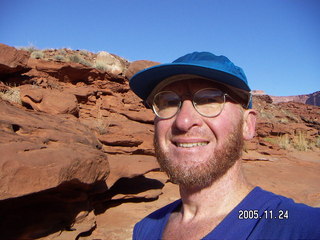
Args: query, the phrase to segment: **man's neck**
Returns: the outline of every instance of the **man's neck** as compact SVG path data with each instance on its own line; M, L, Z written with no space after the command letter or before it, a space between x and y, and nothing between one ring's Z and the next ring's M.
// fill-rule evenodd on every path
M196 219L200 219L208 217L208 215L212 217L223 218L237 205L241 202L246 195L251 191L253 187L247 183L243 175L241 167L241 161L237 161L234 166L229 169L227 173L208 187L200 189L198 188L192 188L184 186L180 186L180 193L183 205L182 204L181 212L183 221L188 221Z

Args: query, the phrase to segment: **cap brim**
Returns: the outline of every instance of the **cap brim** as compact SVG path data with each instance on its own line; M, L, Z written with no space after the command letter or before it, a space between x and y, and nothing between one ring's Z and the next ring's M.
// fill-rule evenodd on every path
M152 91L162 80L175 75L182 74L190 74L199 76L207 78L223 84L229 85L236 88L250 92L250 88L242 80L235 76L231 74L218 70L206 67L201 65L189 64L173 63L168 64L163 64L154 66L141 71L137 73L131 78L129 83L131 88L141 99L146 100Z

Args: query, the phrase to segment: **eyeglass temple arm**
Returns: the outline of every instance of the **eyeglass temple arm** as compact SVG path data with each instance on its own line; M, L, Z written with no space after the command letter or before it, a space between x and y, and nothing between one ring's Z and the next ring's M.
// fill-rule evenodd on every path
M251 107L252 95L250 91L249 94L249 98L247 103L246 104L242 104L238 101L236 100L228 94L226 92L225 96L229 97L233 101L239 104L244 108L247 109L251 108Z

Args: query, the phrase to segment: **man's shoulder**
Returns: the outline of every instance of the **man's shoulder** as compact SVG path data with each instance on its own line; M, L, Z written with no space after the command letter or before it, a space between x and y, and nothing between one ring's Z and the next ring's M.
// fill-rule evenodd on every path
M320 239L320 229L316 226L320 221L320 209L311 207L300 203L295 203L292 199L264 190L259 187L255 187L227 216L208 236L206 239L261 239Z
M152 219L159 220L164 218L174 210L180 205L181 205L181 199L180 199L166 205L155 211L151 213L146 217L143 219L142 220L142 221L146 219Z
M298 203L293 200L293 199L282 196L277 195L277 198L280 200L275 209L275 217L279 218L279 222L287 223L290 224L295 227L308 228L318 227L320 220L320 208L310 206L303 203Z
M256 225L254 233L252 233L255 238L267 238L271 239L275 237L280 238L278 237L289 239L315 239L320 238L320 230L318 226L320 219L320 208L312 207L302 203L296 203L292 199L263 190L261 190L263 195L268 196L268 199L261 210L259 218L260 218Z
M298 203L293 200L293 199L280 195L264 190L261 189L262 192L264 192L262 196L268 196L269 201L266 201L266 208L269 209L281 210L284 211L284 210L293 211L293 213L297 214L297 217L300 214L307 214L307 215L311 214L311 216L315 216L320 217L319 215L320 211L320 208L312 207L303 203Z
M154 237L157 236L161 237L162 232L169 217L171 212L175 210L180 204L181 206L181 200L177 200L177 201L171 203L153 212L147 216L137 223L134 227L133 235L133 239L150 239L150 236Z

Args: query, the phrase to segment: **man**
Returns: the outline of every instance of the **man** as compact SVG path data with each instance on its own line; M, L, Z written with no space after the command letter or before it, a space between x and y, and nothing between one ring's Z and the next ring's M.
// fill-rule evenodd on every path
M174 202L151 214L135 225L133 239L143 239L147 240L158 239L297 239L320 239L320 209L312 208L303 204L298 204L287 198L265 191L246 182L241 166L241 156L244 140L249 140L255 135L256 113L252 108L251 93L244 72L227 58L206 52L195 52L179 58L172 63L159 65L143 70L132 77L130 81L130 88L155 112L155 131L154 142L157 159L161 167L168 175L171 181L179 185L181 199Z

